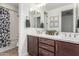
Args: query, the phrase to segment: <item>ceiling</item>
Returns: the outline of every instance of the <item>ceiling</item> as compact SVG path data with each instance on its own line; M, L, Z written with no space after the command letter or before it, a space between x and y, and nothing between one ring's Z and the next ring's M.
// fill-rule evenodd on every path
M16 8L20 7L19 6L19 4L17 3L6 3L8 4L15 7Z
M65 5L72 4L70 3L46 3L45 9L46 8L48 10L50 10L56 8L61 7ZM16 8L20 7L19 6L19 3L6 3L9 4L15 7ZM31 7L34 7L40 5L38 4L43 4L41 3L30 3Z
M46 3L45 8L47 10L55 9L56 8L61 7L65 5L71 4L73 3ZM15 7L16 8L20 7L19 6L19 3L6 3L9 4ZM41 3L30 3L31 7L34 7L40 5L38 4L43 4Z
M32 9L35 8L40 7L38 8L42 7L42 9L50 10L53 9L61 7L66 5L73 4L71 3L44 3L46 4L42 3L32 3L30 4ZM43 5L39 7L40 4L44 4Z
M45 8L48 10L50 10L56 8L61 7L65 5L72 4L70 3L48 3L48 5L47 3Z

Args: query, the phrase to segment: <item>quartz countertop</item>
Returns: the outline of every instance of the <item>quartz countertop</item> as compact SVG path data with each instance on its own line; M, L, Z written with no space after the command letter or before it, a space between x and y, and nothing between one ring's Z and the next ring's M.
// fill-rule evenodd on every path
M78 38L74 39L76 38L69 38L63 37L60 35L51 35L43 34L39 34L33 33L35 34L31 33L27 33L27 35L35 36L38 37L50 39L55 40L67 42L72 43L79 44L79 39Z

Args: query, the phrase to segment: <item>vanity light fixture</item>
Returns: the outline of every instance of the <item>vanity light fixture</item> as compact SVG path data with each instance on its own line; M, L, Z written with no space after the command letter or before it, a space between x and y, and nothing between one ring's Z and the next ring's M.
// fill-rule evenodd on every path
M43 6L44 6L48 3L38 3L40 4L33 6L34 7L30 8L30 11L36 10Z

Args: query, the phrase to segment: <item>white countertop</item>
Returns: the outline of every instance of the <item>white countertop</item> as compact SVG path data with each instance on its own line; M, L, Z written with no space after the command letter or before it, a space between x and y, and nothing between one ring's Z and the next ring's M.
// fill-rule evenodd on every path
M68 38L60 36L61 35L55 36L56 35L52 36L54 35L41 34L31 33L27 33L27 35L35 36L45 38L55 40L67 42L78 44L79 44L79 39L72 38Z

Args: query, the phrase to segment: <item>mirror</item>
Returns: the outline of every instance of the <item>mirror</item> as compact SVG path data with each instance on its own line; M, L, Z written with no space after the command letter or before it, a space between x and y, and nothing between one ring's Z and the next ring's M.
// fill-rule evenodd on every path
M77 19L76 31L78 34L79 32L79 19Z
M76 26L77 28L78 26L77 25L76 23L79 23L77 20L76 22L77 19L76 18L77 14L76 16L77 10L76 4L70 3L48 3L46 6L47 14L48 12L48 17L47 22L49 23L46 24L47 28L47 30L55 30L59 32L75 32L79 31L78 30L78 28L77 29L77 31L76 30ZM51 7L51 5L52 5L52 6Z
M61 31L64 32L73 32L73 9L71 9L69 10L63 11L61 12L62 16L61 14L62 19L61 24Z
M31 25L32 28L44 28L44 24L42 18L41 19L42 15L42 12L39 12L42 10L32 10L34 11L30 11L30 15Z
M37 8L34 10L30 11L30 17L31 27L34 28L42 28L46 30L55 30L59 32L77 32L78 34L79 30L79 10L78 12L79 8L79 5L71 3L48 3L44 6L39 7L41 8Z
M76 32L79 33L79 3L76 3Z

